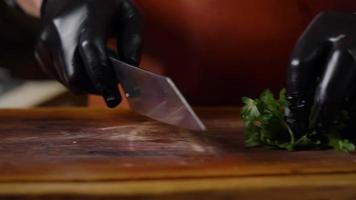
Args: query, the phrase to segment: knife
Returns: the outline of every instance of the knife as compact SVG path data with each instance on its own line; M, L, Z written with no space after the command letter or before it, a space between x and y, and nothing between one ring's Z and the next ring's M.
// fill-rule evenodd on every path
M206 127L193 110L189 104L174 83L169 77L163 76L132 66L121 61L114 56L110 56L116 76L120 82L126 94L130 108L135 112L161 122L182 128L192 130L202 131L206 130Z

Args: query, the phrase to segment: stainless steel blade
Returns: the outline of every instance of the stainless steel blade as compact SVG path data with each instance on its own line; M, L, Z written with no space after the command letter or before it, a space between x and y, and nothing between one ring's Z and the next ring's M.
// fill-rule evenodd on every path
M133 111L161 122L187 129L204 131L206 127L195 113L184 97L180 92L172 80L168 77L162 76L124 63L113 57L110 57L114 67L115 72L126 94L130 106Z

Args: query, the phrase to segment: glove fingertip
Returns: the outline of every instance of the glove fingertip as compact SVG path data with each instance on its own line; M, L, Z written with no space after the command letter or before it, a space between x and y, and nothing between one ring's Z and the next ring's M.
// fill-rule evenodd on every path
M131 45L131 47L121 47L121 49L119 52L119 56L121 60L129 64L134 66L138 66L140 64L141 58L141 49L140 45Z
M116 107L121 103L122 99L120 93L118 91L114 91L116 92L113 92L109 94L103 94L103 97L106 104L109 108L114 108Z

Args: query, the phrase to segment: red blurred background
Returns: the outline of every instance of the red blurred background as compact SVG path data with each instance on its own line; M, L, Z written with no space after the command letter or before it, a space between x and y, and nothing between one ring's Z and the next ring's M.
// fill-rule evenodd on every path
M145 17L145 25L146 29L144 55L142 61L142 66L150 66L150 70L170 76L175 81L182 92L193 105L236 105L240 104L242 96L256 96L263 90L267 88L277 91L286 86L286 70L291 52L298 38L311 20L321 11L345 11L352 12L356 10L356 0L350 0L203 0L136 0ZM104 106L100 97L90 97L90 106Z

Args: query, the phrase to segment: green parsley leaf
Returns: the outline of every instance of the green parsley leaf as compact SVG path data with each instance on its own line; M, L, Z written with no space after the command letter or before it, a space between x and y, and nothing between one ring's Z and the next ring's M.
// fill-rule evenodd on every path
M356 145L350 140L341 136L340 131L345 128L346 123L348 120L347 112L341 112L334 126L325 133L318 133L314 130L297 137L293 132L287 123L284 118L284 111L288 103L286 96L286 90L284 89L279 93L278 100L274 97L273 93L269 90L264 91L257 99L253 99L246 97L242 99L244 106L241 111L241 116L245 124L245 143L246 147L256 147L260 146L272 148L284 149L289 151L302 150L312 150L329 148L333 148L338 151L347 152L356 151Z

